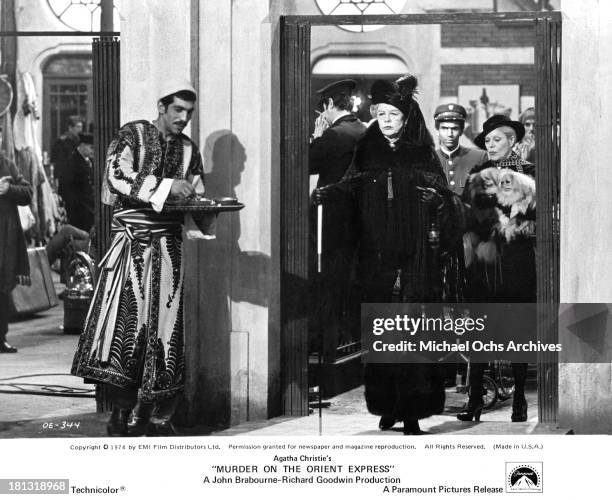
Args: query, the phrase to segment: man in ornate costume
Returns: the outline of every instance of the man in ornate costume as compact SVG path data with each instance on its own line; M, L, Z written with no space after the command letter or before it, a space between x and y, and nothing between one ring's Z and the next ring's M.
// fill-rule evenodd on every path
M125 124L109 146L106 162L106 184L102 194L103 202L114 205L111 247L100 263L100 276L74 360L72 374L109 385L113 409L107 428L109 435L171 435L177 433L170 422L184 385L183 277L181 238L182 223L191 234L195 229L192 218L166 208L169 202L182 200L204 192L202 161L198 148L182 131L190 120L195 107L196 92L187 81L169 83L159 95L157 119L153 123L143 120ZM214 215L194 222L204 233Z

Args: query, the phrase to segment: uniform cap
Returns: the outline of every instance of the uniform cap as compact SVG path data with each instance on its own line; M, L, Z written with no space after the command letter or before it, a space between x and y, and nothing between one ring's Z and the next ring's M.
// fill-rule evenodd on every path
M466 111L464 107L458 104L452 103L439 105L435 110L434 115L434 119L436 122L445 121L458 121L465 122L467 115Z
M344 93L349 94L356 88L357 82L351 79L345 79L343 80L335 81L320 89L315 92L321 96L321 97L328 96L335 94Z

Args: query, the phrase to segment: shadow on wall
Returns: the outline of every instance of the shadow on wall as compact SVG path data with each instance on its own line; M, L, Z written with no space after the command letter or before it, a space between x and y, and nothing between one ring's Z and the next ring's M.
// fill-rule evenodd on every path
M245 353L250 352L249 339L256 337L249 332L236 332L237 327L232 324L232 302L244 302L267 307L270 256L260 252L245 252L240 249L241 219L249 224L258 213L256 206L247 206L240 212L224 212L217 217L217 239L204 242L186 242L197 257L190 262L198 271L186 269L186 291L194 293L186 298L186 306L198 311L195 315L188 313L197 323L189 328L197 336L188 340L186 398L182 421L187 425L205 424L217 428L249 419L249 387L255 374L249 372L249 360ZM236 197L236 190L246 166L247 155L244 147L236 135L228 130L220 130L209 135L202 150L206 172L205 181L207 198Z
M227 269L231 284L229 294L233 302L247 302L262 306L268 306L267 276L269 276L270 256L261 252L241 251L239 241L241 234L240 218L242 213L247 222L257 216L257 206L246 206L242 212L229 212L219 215L217 227L217 242L231 258L231 269ZM235 134L228 130L222 130L213 133L207 138L203 152L205 168L211 166L210 172L206 174L206 194L207 198L226 197L237 198L236 187L240 185L247 158L245 148Z

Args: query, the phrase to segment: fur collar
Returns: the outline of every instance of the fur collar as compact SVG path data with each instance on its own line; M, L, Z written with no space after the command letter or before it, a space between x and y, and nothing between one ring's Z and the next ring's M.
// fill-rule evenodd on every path
M428 145L418 144L411 141L404 135L392 147L382 133L377 122L373 122L356 145L355 156L355 163L360 171L369 170L387 169L395 165L402 165L411 166L436 173L443 173L433 147Z

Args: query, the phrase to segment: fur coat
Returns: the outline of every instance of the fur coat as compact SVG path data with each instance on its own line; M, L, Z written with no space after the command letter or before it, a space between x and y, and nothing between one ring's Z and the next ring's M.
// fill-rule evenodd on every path
M443 300L441 263L440 256L451 251L462 233L461 216L456 214L457 198L448 188L446 180L432 145L414 143L405 136L391 146L374 122L357 145L352 165L342 181L335 187L351 193L353 210L357 217L355 240L358 247L358 268L357 273L361 302L438 302ZM368 363L365 368L365 396L368 410L375 415L392 415L398 420L424 418L444 410L444 377L442 365L430 364L382 364ZM433 227L439 231L439 242L431 243L428 233Z
M464 236L465 265L468 269L467 300L530 302L535 301L536 289L535 256L535 225L536 195L534 178L510 169L499 169L490 167L471 175L467 195L471 208L471 214L468 230Z
M350 192L353 211L357 216L354 239L358 247L358 279L364 290L365 298L371 302L389 302L393 300L392 293L398 276L401 282L401 301L441 300L440 263L435 261L428 232L434 225L439 231L439 255L446 255L453 250L464 229L463 214L458 197L450 190L434 149L429 144L415 144L403 136L392 148L375 121L357 144L352 164L344 178L336 187ZM426 190L436 190L430 198L422 195Z

